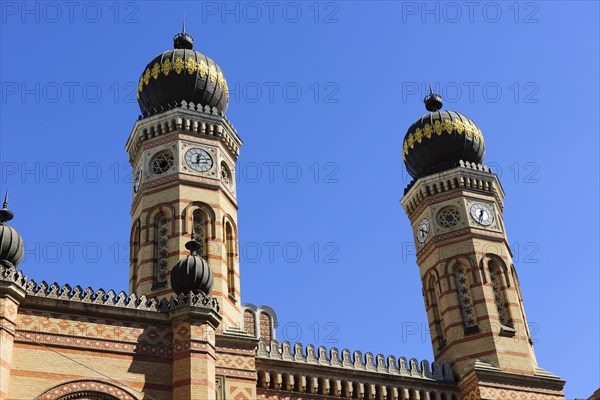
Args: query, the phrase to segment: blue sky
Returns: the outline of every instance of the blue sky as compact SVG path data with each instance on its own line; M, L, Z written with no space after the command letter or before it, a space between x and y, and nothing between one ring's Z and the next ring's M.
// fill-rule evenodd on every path
M486 162L499 173L506 196L504 217L520 280L539 365L567 380L566 398L587 397L599 386L599 175L599 53L598 2L458 2L212 2L73 2L28 3L5 1L1 3L0 188L10 187L14 224L26 241L27 255L21 267L31 278L125 291L128 277L128 240L130 228L131 172L123 146L140 111L134 97L139 76L150 59L169 48L186 11L188 31L195 37L195 49L214 59L224 71L232 96L227 114L244 141L238 168L238 184L242 301L273 306L280 318L279 339L432 360L418 270L412 250L412 231L399 201L410 180L402 164L401 145L408 126L425 112L422 102L428 80L445 97L445 108L462 112L478 124L487 142Z

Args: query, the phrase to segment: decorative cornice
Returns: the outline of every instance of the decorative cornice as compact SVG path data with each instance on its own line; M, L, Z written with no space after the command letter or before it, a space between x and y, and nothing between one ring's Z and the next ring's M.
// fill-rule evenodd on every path
M449 363L440 364L435 362L430 365L428 361L424 360L420 363L414 358L409 361L404 357L400 357L396 362L396 357L379 354L375 356L369 352L365 353L364 358L362 352L354 351L352 355L348 349L342 350L341 357L338 349L334 347L328 351L323 345L316 349L311 343L305 347L300 343L296 343L293 347L289 342L285 341L280 345L277 340L272 340L268 346L264 340L260 338L256 353L257 359L282 361L299 364L338 368L346 370L369 372L386 375L399 375L434 381L456 382Z
M133 164L143 142L147 140L174 132L187 133L194 135L205 135L221 141L236 161L242 144L236 130L226 116L214 107L197 105L192 102L181 101L175 108L145 118L141 118L136 122L127 142L125 148L129 155L129 161Z
M416 213L429 198L436 198L445 193L457 189L474 191L484 193L495 197L501 210L503 206L504 192L496 175L487 167L483 165L460 161L457 167L446 171L420 178L410 183L405 190L405 194L401 201L403 208L411 220Z
M107 292L102 289L94 290L90 287L84 290L78 285L73 288L68 284L61 286L55 282L50 285L43 281L39 284L33 280L28 280L21 270L17 271L13 266L0 265L0 286L4 287L11 283L25 291L25 302L27 298L50 299L72 303L88 304L115 308L123 310L127 309L160 313L169 313L186 307L201 308L219 314L220 306L216 298L201 292L197 295L192 292L175 295L168 298L157 299L156 297L149 298L144 295L138 297L134 292L128 295L122 291L118 294L111 289Z
M534 375L527 375L505 372L498 368L481 362L478 359L474 364L472 369L461 378L458 384L463 392L467 392L476 387L485 387L483 386L498 387L504 389L514 389L520 391L536 391L536 393L551 393L557 395L561 395L566 381L542 369L537 369Z

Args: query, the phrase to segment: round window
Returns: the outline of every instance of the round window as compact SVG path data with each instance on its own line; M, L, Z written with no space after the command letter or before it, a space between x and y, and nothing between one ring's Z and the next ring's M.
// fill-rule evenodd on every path
M230 170L228 166L225 162L221 162L221 178L224 183L228 185L232 184L232 175Z
M149 168L152 173L157 175L162 174L166 172L173 166L174 162L174 156L172 152L167 150L168 151L162 151L154 155L151 160Z
M461 218L459 210L455 207L445 207L438 212L437 217L437 221L439 225L445 228L453 227L457 225Z

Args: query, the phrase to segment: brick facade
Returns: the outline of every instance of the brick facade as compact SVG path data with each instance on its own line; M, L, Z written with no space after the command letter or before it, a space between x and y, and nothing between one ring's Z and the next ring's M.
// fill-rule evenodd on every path
M137 120L126 146L138 185L133 189L129 294L29 281L13 264L0 262L0 399L213 400L325 400L334 398L376 400L562 400L564 381L537 366L525 315L520 287L502 222L503 192L497 177L481 165L462 163L460 167L419 179L408 188L402 204L415 230L422 219L434 219L445 209L454 219L453 224L438 224L429 240L417 243L417 255L436 362L373 354L276 341L276 313L267 306L242 305L240 287L235 166L242 143L232 125L219 110L182 102L169 110ZM173 294L168 278L173 265L188 252L183 250L193 233L201 239L201 255L209 265L215 281L210 294ZM476 202L485 202L497 212L495 222L485 229L469 220L469 207ZM183 157L190 148L199 148L211 155L214 164L205 171L191 171ZM150 170L153 158L167 153L171 159L158 174Z

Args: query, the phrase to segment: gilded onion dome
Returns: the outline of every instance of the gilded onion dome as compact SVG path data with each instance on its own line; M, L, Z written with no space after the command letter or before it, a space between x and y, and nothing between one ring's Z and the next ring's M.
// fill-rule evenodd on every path
M213 274L211 269L207 262L198 254L198 250L203 246L193 237L191 241L187 242L185 246L190 251L190 255L187 256L178 261L171 272L171 284L173 291L177 294L193 292L197 295L200 291L208 295L213 285Z
M13 213L8 210L8 191L5 196L3 207L0 211L0 264L16 267L22 259L24 254L24 243L22 238L18 232L13 228L5 223L9 222L13 217Z
M430 93L424 100L427 110L431 112L423 116L410 126L404 138L402 151L404 163L410 175L414 178L418 178L456 167L461 160L479 164L483 163L485 152L485 146L482 133L473 121L462 114L452 111L441 111L442 105L442 99L438 94Z
M174 107L184 100L198 105L216 107L218 111L223 113L227 110L229 96L227 84L221 69L213 60L201 53L193 50L193 38L185 32L185 26L183 32L174 36L174 49L166 51L153 59L146 67L139 80L137 94L139 106L144 116L155 114Z

